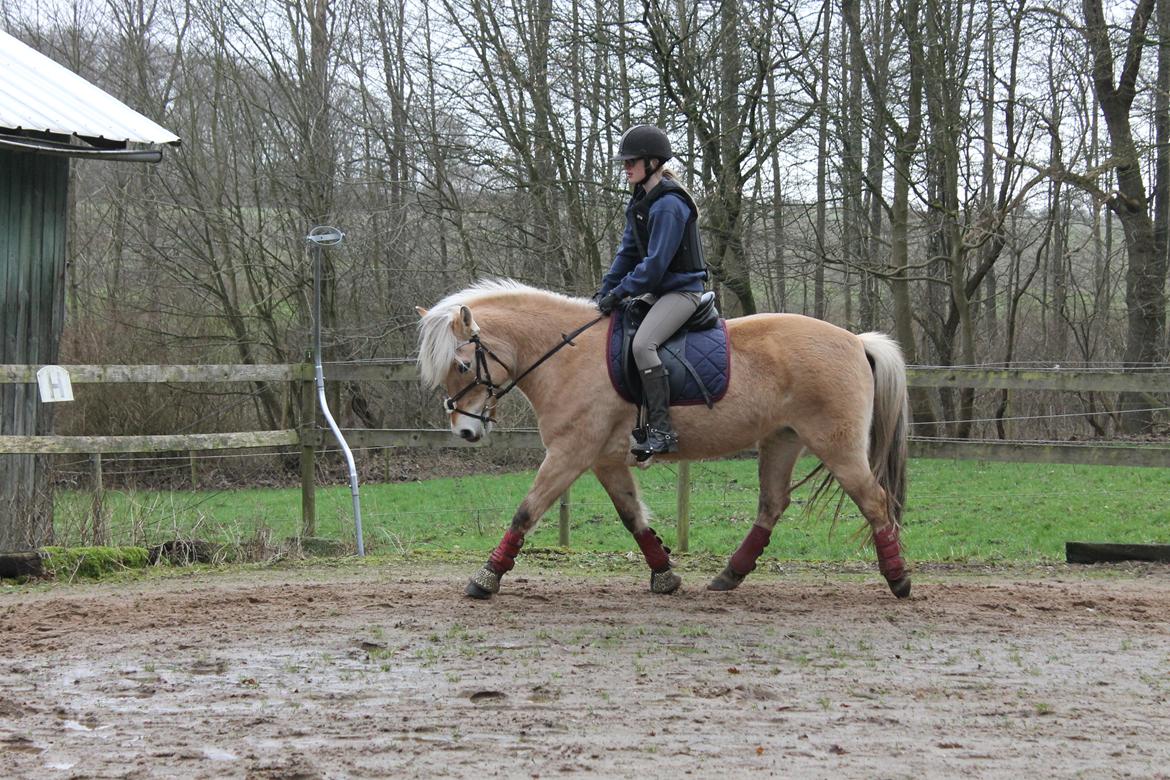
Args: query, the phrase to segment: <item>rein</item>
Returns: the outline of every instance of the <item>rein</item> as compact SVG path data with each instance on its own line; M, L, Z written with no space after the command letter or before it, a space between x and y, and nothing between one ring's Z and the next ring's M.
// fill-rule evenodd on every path
M601 315L568 334L561 334L561 341L553 347L505 386L497 384L492 379L488 365L488 358L493 359L511 375L511 369L489 348L483 344L478 333L471 336L465 344L475 344L475 379L456 394L444 400L444 405L449 413L458 413L485 423L496 423L495 419L492 415L500 399L514 389L522 379L566 346L576 346L573 340L608 316ZM456 402L477 386L488 387L488 397L478 414L459 408ZM460 362L461 369L465 371L470 369L469 365Z

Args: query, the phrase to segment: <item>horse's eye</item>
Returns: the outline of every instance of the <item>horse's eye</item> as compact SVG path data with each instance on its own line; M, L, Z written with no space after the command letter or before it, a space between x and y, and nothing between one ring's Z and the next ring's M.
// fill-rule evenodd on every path
M460 374L467 373L470 369L470 365L461 361L457 361L457 369Z

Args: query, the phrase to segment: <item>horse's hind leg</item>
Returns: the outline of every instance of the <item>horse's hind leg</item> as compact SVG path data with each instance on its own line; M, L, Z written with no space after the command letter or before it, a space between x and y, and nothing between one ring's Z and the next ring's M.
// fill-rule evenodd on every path
M708 590L723 591L735 589L756 566L756 561L770 541L770 535L775 525L790 502L791 476L803 446L791 430L785 430L768 437L760 442L758 469L760 488L757 516L754 524L724 570L708 584Z
M856 452L845 455L837 453L821 458L846 493L855 502L870 525L880 571L885 578L893 594L900 599L910 596L911 583L901 552L898 526L891 520L886 492L880 485L870 469L864 450L859 448Z
M550 450L547 454L528 493L518 508L508 530L497 547L491 554L488 561L470 580L465 590L467 596L479 599L487 599L499 590L501 577L512 569L525 537L535 526L557 497L563 494L586 469L588 464L580 462L580 453L568 453Z
M672 571L669 556L669 549L664 547L661 540L648 524L648 512L640 498L638 486L628 466L621 464L606 464L593 467L595 474L613 502L623 524L630 532L639 546L651 570L650 591L657 593L673 593L681 584L681 578Z

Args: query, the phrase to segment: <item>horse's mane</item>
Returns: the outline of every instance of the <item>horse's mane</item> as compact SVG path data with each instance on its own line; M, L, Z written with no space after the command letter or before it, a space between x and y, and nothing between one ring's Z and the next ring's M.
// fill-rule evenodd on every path
M543 300L548 303L587 303L582 299L529 286L510 279L491 279L478 282L467 288L447 296L434 305L419 321L418 366L423 381L429 386L434 387L441 383L455 358L455 352L459 345L451 325L461 306L467 306L474 311L475 305L491 298L502 296L518 296Z

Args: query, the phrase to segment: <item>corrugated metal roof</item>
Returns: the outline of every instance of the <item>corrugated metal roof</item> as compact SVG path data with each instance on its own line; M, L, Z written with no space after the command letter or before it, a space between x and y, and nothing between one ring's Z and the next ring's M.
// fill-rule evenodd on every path
M68 69L0 30L0 128L61 134L123 142L162 144L178 143L178 137Z

